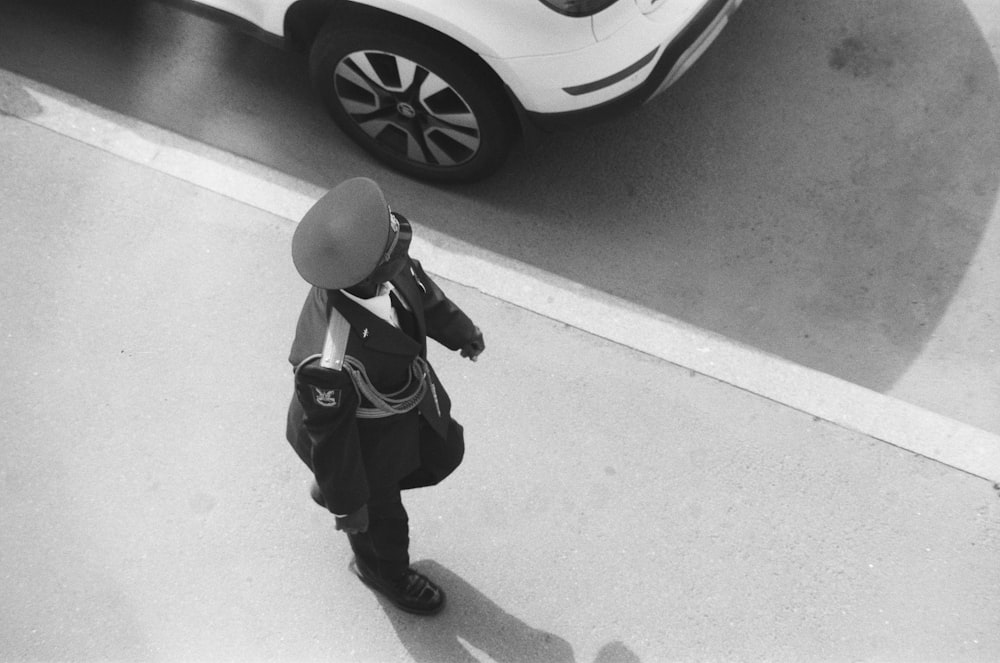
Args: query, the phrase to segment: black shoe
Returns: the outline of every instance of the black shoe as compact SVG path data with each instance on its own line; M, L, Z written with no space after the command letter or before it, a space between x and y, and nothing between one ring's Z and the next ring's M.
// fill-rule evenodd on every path
M349 568L360 580L373 589L381 593L400 609L418 615L432 615L441 611L445 603L444 591L422 574L410 568L406 573L394 581L383 580L355 559L350 563Z

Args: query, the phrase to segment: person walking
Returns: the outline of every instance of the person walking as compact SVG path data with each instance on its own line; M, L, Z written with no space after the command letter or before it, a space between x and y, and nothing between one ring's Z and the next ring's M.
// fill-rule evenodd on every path
M346 533L354 555L349 568L367 585L386 596L396 606L411 613L427 615L438 613L445 604L445 592L428 578L410 567L408 518L400 491L438 484L461 463L465 449L463 427L451 417L451 400L427 359L428 337L474 361L486 347L481 330L447 297L408 252L413 230L405 217L391 209L377 183L367 178L352 178L334 187L309 209L294 232L291 249L294 267L311 287L299 317L288 361L294 366L294 394L288 410L287 439L314 476L311 497L334 515L336 529Z

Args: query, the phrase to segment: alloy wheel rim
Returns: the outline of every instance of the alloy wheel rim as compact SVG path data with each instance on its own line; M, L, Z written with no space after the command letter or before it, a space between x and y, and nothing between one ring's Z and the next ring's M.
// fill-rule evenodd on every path
M465 99L441 77L425 67L407 58L383 51L365 50L350 53L340 60L334 71L334 89L339 103L348 116L368 137L396 157L424 166L447 168L459 166L473 159L480 150L481 132L478 120Z

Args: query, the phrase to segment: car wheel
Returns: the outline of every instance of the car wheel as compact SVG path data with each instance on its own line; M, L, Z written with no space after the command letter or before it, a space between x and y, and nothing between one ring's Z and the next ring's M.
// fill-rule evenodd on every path
M314 43L310 55L311 79L336 123L359 144L382 161L403 172L422 179L446 182L465 182L480 179L494 172L505 161L513 136L508 103L491 71L451 45L416 38L398 29L346 28L334 24L323 30Z

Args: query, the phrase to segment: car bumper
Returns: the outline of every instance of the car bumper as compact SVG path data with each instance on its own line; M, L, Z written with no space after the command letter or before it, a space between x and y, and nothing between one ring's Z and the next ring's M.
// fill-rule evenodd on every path
M702 54L720 33L743 0L709 0L675 37L653 47L627 66L608 75L589 81L560 88L558 92L569 100L565 104L579 107L555 111L531 109L525 104L523 117L536 127L547 131L589 124L636 108L663 91L679 79ZM606 96L610 91L615 94L609 100ZM591 98L598 98L595 104Z

